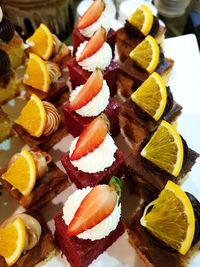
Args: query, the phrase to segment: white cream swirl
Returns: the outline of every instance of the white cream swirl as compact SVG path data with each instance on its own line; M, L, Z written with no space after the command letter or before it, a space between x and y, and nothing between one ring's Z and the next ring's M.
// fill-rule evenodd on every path
M88 173L96 173L102 171L104 171L106 168L111 166L115 160L115 159L114 155L117 149L117 148L112 137L108 134L107 134L102 144L92 152L83 157L78 160L71 161L72 165L82 171ZM79 137L76 137L72 142L69 150L70 155L70 157L74 150Z
M3 14L1 6L0 7L0 22L1 22L3 18Z
M112 213L106 218L98 224L92 228L85 231L78 235L77 237L81 239L89 239L93 241L96 240L101 239L105 237L110 234L113 230L115 230L119 222L121 215L121 206L122 205L117 203ZM68 199L65 203L64 207L63 208L63 218L67 226L68 225L69 225L74 216L74 215L76 211L79 207L82 201L86 196L92 189L91 187L85 187L87 188L80 189L75 191Z
M96 31L101 27L103 27L106 31L108 33L110 29L110 19L106 15L102 13L102 15L92 24L85 28L80 30L80 33L84 36L90 38L91 38Z
M75 110L76 113L84 117L88 117L97 116L103 111L104 111L108 104L109 103L110 91L106 81L104 79L102 88L96 96L84 106L81 108L77 110ZM70 102L72 102L80 92L84 85L79 85L81 86L76 87L76 89L72 91L71 95L70 96Z
M77 63L83 68L83 69L88 71L92 72L97 68L104 70L109 66L112 59L112 52L111 48L108 43L104 42L104 43L100 49L95 53L91 56ZM89 41L84 41L86 42L81 43L77 50L76 54L76 58L78 62L78 60L81 54L88 42Z

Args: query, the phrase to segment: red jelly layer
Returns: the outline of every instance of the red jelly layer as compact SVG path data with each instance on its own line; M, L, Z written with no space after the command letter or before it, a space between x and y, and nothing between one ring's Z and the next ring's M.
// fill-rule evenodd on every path
M74 89L78 86L82 84L85 84L91 74L92 73L88 71L83 69L78 64L75 58L71 58L71 59L68 63L69 73L72 85L72 89ZM117 93L117 85L116 83L119 71L119 66L117 62L111 61L110 65L105 69L104 74L104 78L106 81L109 87L110 91L110 95L113 96Z
M69 133L74 137L76 137L80 135L83 130L95 117L83 117L78 114L74 111L69 110L69 102L68 102L63 105L63 111L65 124L67 127ZM115 99L111 98L110 97L109 102L109 103L105 110L102 112L106 115L110 122L110 131L113 137L120 133L119 124L119 116L118 118L119 112L119 108L120 108L119 104Z
M91 38L84 37L76 27L73 31L73 54L75 57L75 54L79 45L85 41L87 41ZM110 29L107 36L107 41L110 46L112 50L113 56L114 56L115 45L116 39L116 32L112 29Z
M100 183L108 183L112 176L116 176L120 177L123 175L124 171L124 165L125 167L124 161L124 157L122 152L117 150L117 151L114 156L115 156L115 161L111 166L107 168L103 171L96 173L91 173L93 174L88 173L78 170L78 168L73 166L70 160L69 156L69 152L68 152L61 157L61 161L71 181L74 182L77 187L81 189L81 188L89 186L93 187L94 186Z
M62 252L65 256L72 267L86 267L109 247L124 233L124 227L120 221L117 228L113 231L106 237L102 239L93 241L80 239L75 236L70 236L66 234L67 227L62 217L63 215L61 211L54 217L56 230L55 233L55 239L58 245Z

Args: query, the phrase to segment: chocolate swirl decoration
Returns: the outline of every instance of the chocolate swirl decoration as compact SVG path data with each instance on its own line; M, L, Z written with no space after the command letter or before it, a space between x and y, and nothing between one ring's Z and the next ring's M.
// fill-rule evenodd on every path
M46 111L47 120L46 123L43 133L43 135L48 136L57 130L61 122L61 117L58 113L56 108L51 103L44 101L43 100L43 104Z
M48 61L46 62L46 66L48 70L50 78L52 83L54 83L58 80L61 75L61 72L59 66L55 63Z
M14 34L14 28L13 26L7 17L4 16L1 22L0 23L0 38L3 42L7 43L13 38Z
M8 55L4 50L0 49L0 76L6 75L10 70L10 60Z

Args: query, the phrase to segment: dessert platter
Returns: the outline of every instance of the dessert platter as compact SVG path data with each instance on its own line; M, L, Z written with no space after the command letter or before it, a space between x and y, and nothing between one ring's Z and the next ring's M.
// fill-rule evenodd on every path
M73 30L73 47L69 48L63 43L42 23L24 43L0 7L0 217L0 267L64 266L83 267L91 266L128 267L182 267L187 266L196 267L200 265L200 186L198 180L200 169L199 153L200 149L198 123L200 119L199 98L200 94L198 90L200 62L198 46L195 37L191 35L165 39L165 28L153 14L150 8L142 3L118 30L110 28L109 18L104 14L105 4L104 0L94 0Z

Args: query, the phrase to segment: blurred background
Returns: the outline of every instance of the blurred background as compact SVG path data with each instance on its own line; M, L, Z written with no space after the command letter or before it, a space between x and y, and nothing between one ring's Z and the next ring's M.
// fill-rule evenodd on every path
M60 37L60 39L66 41L69 45L71 41L70 36L75 23L91 3L93 0L82 0L84 1L76 0L4 0L1 4L4 10L10 18L17 30L24 39L31 35L41 22L45 23L50 29L54 33ZM200 46L200 0L145 0L105 0L107 5L106 12L108 15L112 17L112 24L124 23L125 19L137 8L140 3L145 3L151 7L154 13L158 15L161 21L166 25L167 29L166 37L170 37L190 33L196 34Z

